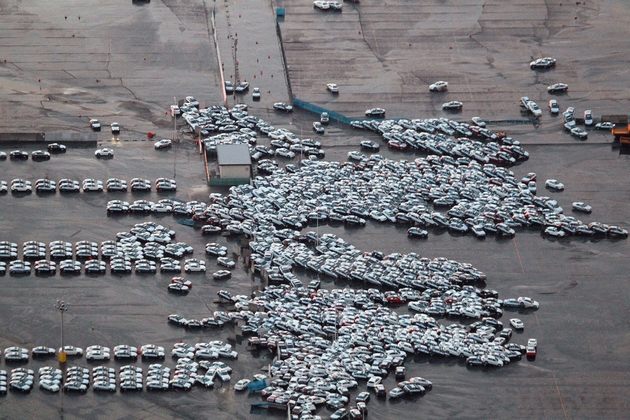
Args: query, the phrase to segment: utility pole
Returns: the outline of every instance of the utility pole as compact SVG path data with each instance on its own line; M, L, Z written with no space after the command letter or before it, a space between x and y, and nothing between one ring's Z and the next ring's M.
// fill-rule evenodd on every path
M177 114L175 113L173 113L174 123L173 142L174 143L176 142L177 138ZM178 106L178 104L175 96L174 99L174 105L177 106Z
M64 319L63 315L68 309L64 301L58 300L55 308L60 311L61 319L61 347L59 353L59 363L65 363L67 356L64 350Z

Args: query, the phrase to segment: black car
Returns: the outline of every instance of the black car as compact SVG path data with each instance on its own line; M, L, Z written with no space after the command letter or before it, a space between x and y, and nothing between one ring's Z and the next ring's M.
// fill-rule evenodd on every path
M49 152L41 151L42 150L37 150L32 152L31 156L33 160L50 160L51 156Z
M358 402L369 402L371 393L367 392L362 392L357 395L356 400Z
M546 58L540 58L531 62L530 63L530 69L547 69L555 66L557 61L553 58L549 57L544 57Z
M380 149L380 145L377 143L373 141L369 140L365 140L361 142L361 147L372 151L377 151Z
M47 146L48 151L52 153L65 153L67 149L65 145L57 143L52 143Z
M16 151L11 151L9 156L10 156L11 159L18 159L27 160L29 155L27 152L19 150L14 150Z
M371 117L381 117L381 118L385 117L386 113L386 111L384 109L380 108L372 108L374 109L369 109L365 111L365 115Z

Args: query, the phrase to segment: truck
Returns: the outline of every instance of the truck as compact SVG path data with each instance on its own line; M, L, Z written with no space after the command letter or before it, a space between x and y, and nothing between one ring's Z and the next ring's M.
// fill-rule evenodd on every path
M620 141L618 142L622 145L630 145L630 124L626 124L622 125L616 126L611 129L611 131L616 141Z

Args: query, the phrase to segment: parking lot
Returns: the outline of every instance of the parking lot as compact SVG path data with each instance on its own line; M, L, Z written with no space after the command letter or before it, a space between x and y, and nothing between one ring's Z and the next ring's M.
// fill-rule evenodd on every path
M415 6L399 3L344 3L343 13L321 12L308 3L282 2L287 14L282 26L293 95L349 116L362 117L365 108L386 107L388 117L424 118L446 116L464 120L476 115L493 120L527 119L518 109L518 98L526 94L543 108L542 124L493 124L492 130L504 130L523 143L531 158L512 169L518 178L535 171L540 179L557 178L567 185L563 193L548 192L567 210L573 200L593 204L593 214L577 217L629 227L628 158L611 145L610 135L592 130L584 143L563 132L559 120L546 112L546 100L557 97L562 109L574 105L578 113L590 107L596 116L627 113L625 62L621 42L582 42L611 38L624 40L625 28L613 23L628 20L623 1L558 5L534 0L516 6L497 1L476 1L463 5L440 2ZM161 199L206 200L211 190L205 182L202 159L189 138L166 151L155 151L146 131L169 139L173 121L164 114L173 98L193 94L205 105L221 102L220 85L204 3L150 2L119 5L25 4L2 13L8 40L0 49L4 91L0 95L10 105L0 116L4 132L89 133L87 117L98 117L106 127L96 135L99 143L116 151L113 160L96 160L92 148L74 148L45 162L3 160L1 179L122 178L176 178L177 193L101 193L4 195L0 197L0 239L20 243L30 240L104 241L146 219L176 230L176 239L193 245L196 258L204 258L204 244L216 241L237 253L237 239L202 237L198 228L180 225L176 216L105 215L107 200ZM627 257L630 253L628 240L547 239L537 230L519 231L514 239L478 239L433 230L427 241L409 240L404 229L369 222L363 230L319 226L320 233L337 233L361 250L420 254L431 258L440 256L471 263L488 275L487 286L501 292L501 297L532 296L541 303L540 311L520 314L527 328L512 340L524 344L528 337L537 337L540 351L534 362L523 360L502 369L468 369L460 359L420 357L406 363L408 373L433 380L434 389L418 400L371 401L369 417L411 419L416 411L432 418L620 418L628 411L627 328L621 317L628 311ZM233 382L256 373L271 360L265 353L248 353L246 343L235 341L231 328L190 332L166 323L171 312L199 319L225 307L214 302L218 289L246 295L261 281L248 272L241 258L230 280L218 282L210 277L217 263L208 257L208 275L186 275L195 285L187 297L166 293L171 275L2 276L0 347L60 346L59 313L52 305L62 298L70 308L65 317L65 343L79 346L156 343L168 349L177 341L229 340L241 355L234 363ZM123 418L224 418L281 417L283 413L249 414L249 403L260 401L258 397L237 394L225 383L212 390L196 389L189 392L123 394L49 395L35 389L28 396L12 392L2 397L4 418ZM420 155L390 151L376 135L333 123L321 139L327 160L343 160L365 137L381 142L382 156L411 160ZM304 137L315 137L310 124L317 116L300 110L285 116L269 109L275 98L266 98L250 112ZM527 65L533 58L550 55L558 59L558 68L545 72L531 71ZM464 101L463 112L449 115L439 108L447 100ZM559 81L570 85L568 94L548 96L546 86ZM429 93L427 85L437 80L449 80L448 93ZM113 120L122 124L122 134L115 139L106 128ZM341 85L339 97L332 97L324 86L331 81ZM251 23L253 30L275 31L266 20ZM346 282L323 279L323 288L348 287ZM56 361L29 361L31 369ZM31 26L26 37L21 29L25 18ZM396 384L391 376L384 381L388 390ZM93 365L82 359L67 364ZM237 4L231 18L245 6ZM6 153L15 146L0 146ZM40 147L27 144L27 152ZM1 369L13 368L2 361Z

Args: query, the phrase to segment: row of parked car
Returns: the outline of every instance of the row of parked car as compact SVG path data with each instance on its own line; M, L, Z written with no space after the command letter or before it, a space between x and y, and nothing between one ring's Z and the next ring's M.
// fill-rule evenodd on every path
M118 388L121 392L132 391L141 391L144 387L147 391L190 390L195 383L209 389L214 386L214 381L217 377L224 382L230 381L231 367L221 362L196 362L187 358L180 358L173 371L167 366L157 363L148 366L145 379L144 368L133 365L126 365L116 369L104 366L97 366L90 369L78 366L71 366L66 369L64 378L62 370L51 366L45 366L38 369L38 382L39 388L52 393L56 393L63 389L64 392L86 393L90 387L96 392L115 392ZM11 389L27 393L32 390L34 383L34 371L26 368L16 368L11 370L11 379L8 384ZM7 392L6 371L0 371L0 392ZM201 374L201 368L206 371Z
M138 178L133 178L129 182L116 178L110 178L104 184L103 181L90 178L85 179L81 182L71 179L62 179L57 182L50 179L43 178L35 180L35 192L56 192L57 190L61 192L100 192L127 191L128 189L132 191L151 191L154 187L157 192L172 191L177 191L177 184L174 179L164 178L158 178L154 184L148 179ZM14 179L9 184L5 181L0 181L0 192L6 192L10 189L13 192L33 192L33 186L31 181L22 179Z

